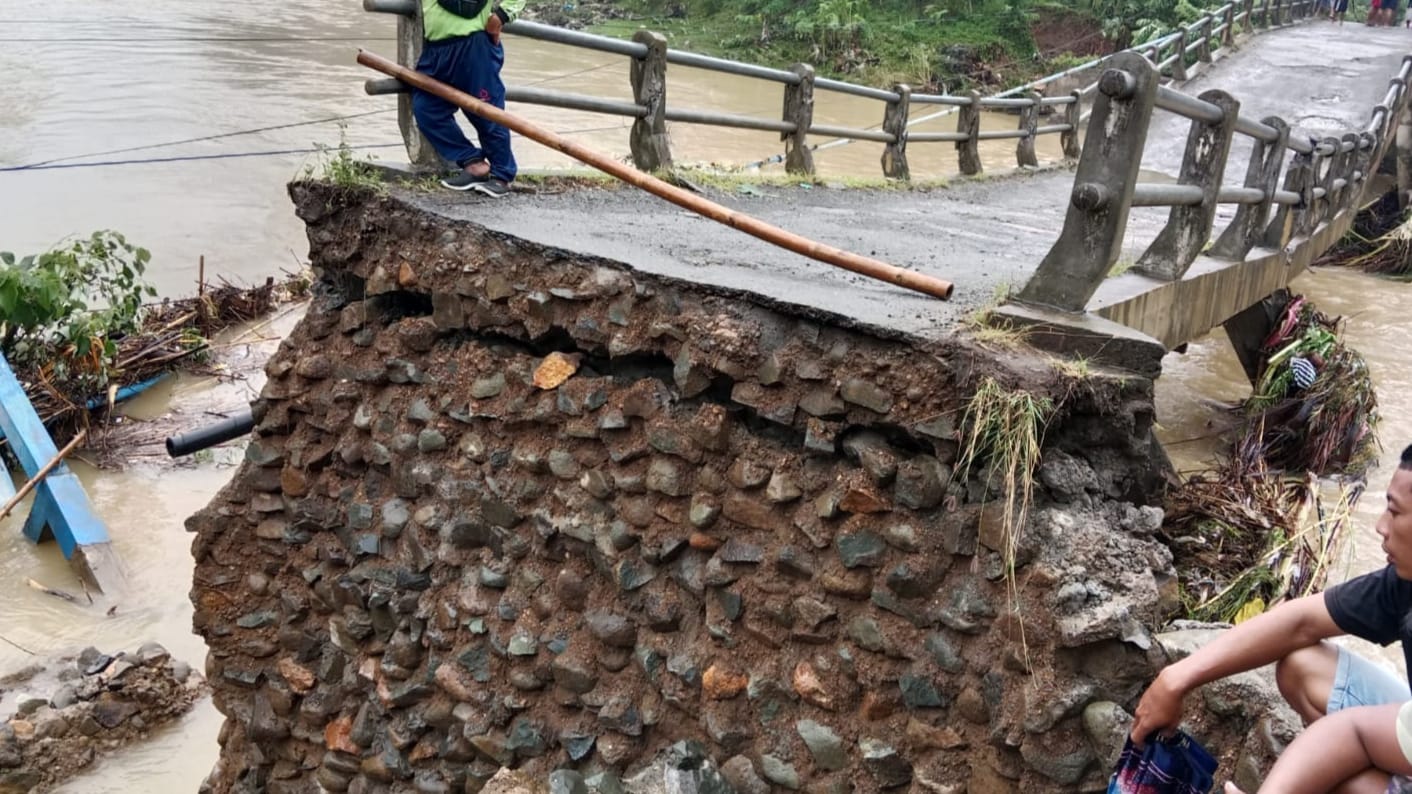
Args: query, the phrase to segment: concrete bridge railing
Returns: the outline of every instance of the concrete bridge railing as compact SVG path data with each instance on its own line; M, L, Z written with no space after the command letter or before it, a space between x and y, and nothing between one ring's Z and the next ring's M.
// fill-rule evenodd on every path
M959 171L970 176L983 171L979 149L983 141L1014 141L1017 166L1037 166L1035 140L1044 135L1059 135L1065 158L1076 159L1080 152L1079 131L1097 84L1064 95L1044 96L1042 90L1060 78L1098 68L1111 55L987 98L974 91L961 95L917 93L903 83L886 90L817 76L812 65L800 63L783 70L670 49L661 33L641 31L628 41L519 20L505 28L509 34L630 57L631 102L532 87L507 86L507 100L633 118L630 145L634 165L643 171L670 168L673 162L667 122L688 123L778 132L785 145L784 162L789 173L813 174L814 168L810 136L883 143L882 168L885 177L909 180L908 144L952 143ZM1278 26L1305 17L1314 0L1234 0L1206 14L1192 24L1135 48L1164 74L1181 81L1233 44L1237 33ZM757 79L783 86L781 117L766 118L668 105L666 76L669 63ZM815 91L829 91L878 100L883 104L879 128L866 129L820 124L813 120ZM394 79L369 79L364 88L370 95L399 94L399 122L412 164L426 169L440 168L443 164L415 127L406 86ZM365 10L398 16L398 62L414 67L424 38L418 0L364 0ZM981 113L997 109L1018 113L1016 129L981 130ZM912 124L956 114L955 132L911 132ZM914 117L914 109L933 106L944 110ZM1040 124L1041 116L1058 112L1056 123Z
M1295 136L1281 117L1255 119L1240 113L1239 99L1216 89L1193 97L1163 86L1152 63L1133 52L1116 55L1101 77L1062 233L1018 297L1021 302L1073 313L1089 311L1149 335L1171 349L1227 321L1282 286L1341 237L1366 199L1400 124L1406 127L1412 55L1405 59L1363 127L1316 139ZM1191 122L1177 183L1161 184L1138 181L1151 121L1157 110L1178 114ZM1169 219L1126 275L1108 278L1122 252L1130 211L1133 207L1170 207ZM1235 134L1254 139L1244 181L1236 186L1222 182ZM1235 216L1222 230L1214 228L1218 204L1237 204Z

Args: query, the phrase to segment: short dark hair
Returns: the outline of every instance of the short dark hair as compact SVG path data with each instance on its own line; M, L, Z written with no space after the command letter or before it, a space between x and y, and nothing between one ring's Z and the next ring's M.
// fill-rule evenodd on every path
M1402 452L1400 460L1399 468L1403 469L1412 470L1412 445L1408 445Z

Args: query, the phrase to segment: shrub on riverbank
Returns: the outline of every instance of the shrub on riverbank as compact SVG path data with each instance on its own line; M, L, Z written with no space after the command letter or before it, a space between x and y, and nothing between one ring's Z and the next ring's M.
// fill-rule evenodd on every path
M822 75L852 78L879 86L902 81L924 91L988 89L1015 85L1080 64L1092 56L1155 37L1198 18L1204 9L1187 0L1174 3L1149 0L889 0L869 4L856 0L682 0L664 5L643 0L580 0L537 12L545 22L572 27L591 26L604 34L628 36L642 27L664 33L673 47L777 66L795 62L811 63Z

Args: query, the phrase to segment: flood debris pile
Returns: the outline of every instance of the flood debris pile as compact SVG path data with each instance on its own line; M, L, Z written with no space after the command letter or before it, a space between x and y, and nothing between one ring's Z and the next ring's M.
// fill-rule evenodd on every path
M1375 452L1376 398L1369 370L1360 354L1343 344L1338 321L1325 316L1301 295L1292 297L1263 347L1263 362L1252 396L1246 401L1231 452L1212 470L1195 474L1169 496L1164 536L1172 546L1181 573L1188 616L1199 620L1240 621L1281 602L1322 590L1329 570L1341 553L1355 506L1366 485L1363 475Z
M87 767L97 759L135 741L145 740L150 732L187 712L206 691L203 677L155 643L148 643L131 653L104 654L93 647L45 665L34 665L0 679L1 702L15 710L0 726L0 794L22 794L45 791Z
M1340 266L1357 268L1367 272L1401 278L1412 276L1412 217L1400 207L1396 190L1385 194L1376 202L1358 214L1351 229L1339 243L1313 263L1319 266Z
M43 254L21 258L0 251L0 347L39 415L60 446L89 424L94 412L105 413L127 390L141 390L155 379L176 370L216 373L206 368L214 336L233 325L261 317L282 302L304 296L308 278L298 273L248 288L223 281L215 285L199 284L197 296L148 304L156 292L143 276L151 255L116 232L103 231L81 240L67 242Z
M297 182L290 190L308 231L322 298L270 361L245 462L226 489L187 523L195 535L194 625L209 645L214 702L227 718L220 761L208 780L212 792L379 791L477 791L503 767L541 781L560 768L607 792L674 748L713 765L740 791L787 790L1069 790L1103 785L1125 715L1163 657L1150 632L1180 604L1170 551L1157 540L1162 457L1151 440L1151 382L1134 376L1061 379L1047 361L1011 351L998 358L960 338L920 341L732 291L665 279L444 219L398 199ZM984 451L958 475L971 401L986 382L1053 402L1039 457L1019 460L1018 478L1035 482L1023 521L1006 493L1003 456Z

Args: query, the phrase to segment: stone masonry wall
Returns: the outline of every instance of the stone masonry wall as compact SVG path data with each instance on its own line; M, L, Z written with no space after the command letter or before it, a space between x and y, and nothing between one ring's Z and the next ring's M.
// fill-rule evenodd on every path
M544 777L555 768L578 768L602 791L681 739L697 740L739 790L875 791L1052 791L1102 788L1116 726L1154 670L1150 630L1175 603L1171 557L1159 542L1150 381L1129 377L1061 378L1047 362L957 340L922 342L740 294L654 277L607 262L535 246L421 211L403 201L301 182L291 192L308 229L322 296L270 363L245 464L212 504L187 522L195 534L195 626L210 646L207 674L226 722L212 792L473 792L505 765ZM1034 507L1019 539L1014 594L1003 577L1003 494L978 472L964 480L955 471L964 406L982 376L1050 393L1064 404L1047 436Z

